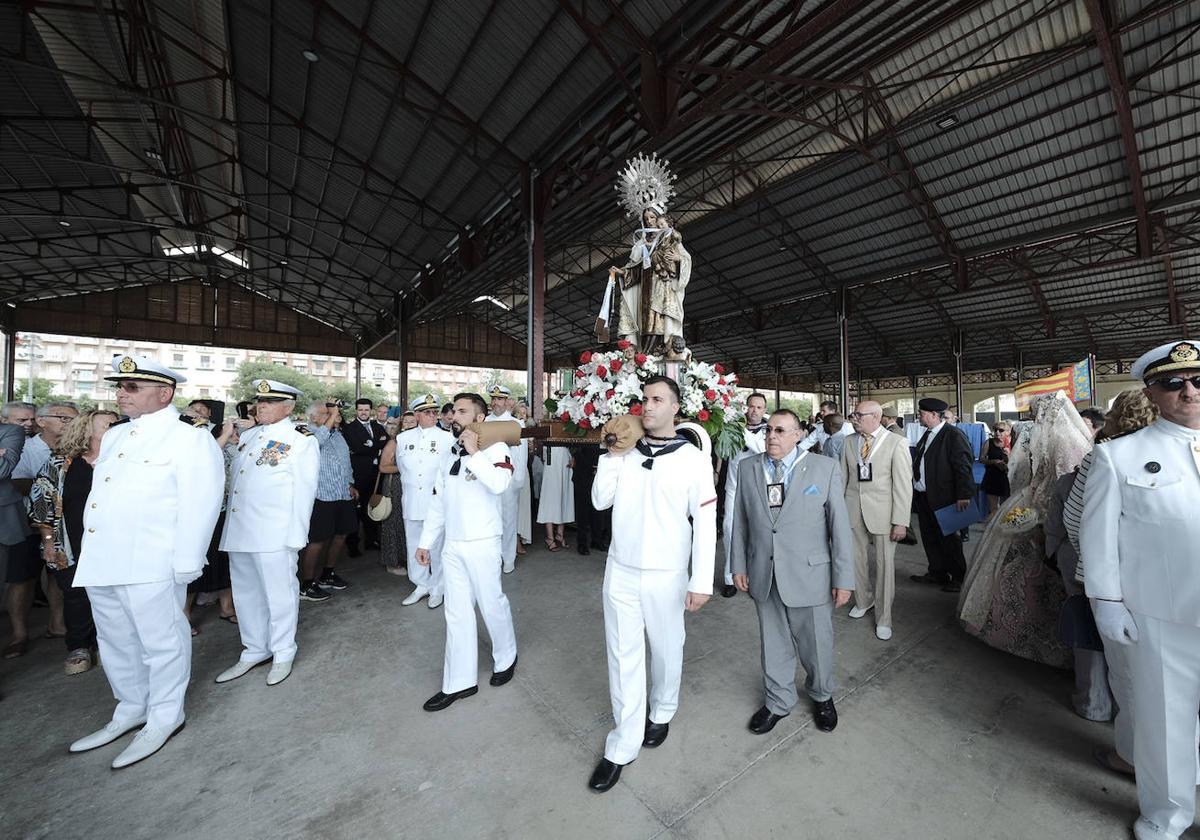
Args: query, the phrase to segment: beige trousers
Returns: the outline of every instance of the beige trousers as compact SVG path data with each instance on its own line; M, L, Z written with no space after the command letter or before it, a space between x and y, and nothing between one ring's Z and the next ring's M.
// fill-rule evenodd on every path
M876 626L892 627L891 611L895 590L895 567L894 563L896 543L890 540L890 534L877 535L869 533L861 518L856 522L852 522L851 528L855 549L855 603L860 609L874 605ZM873 557L876 567L876 580L873 588L870 572L870 562Z

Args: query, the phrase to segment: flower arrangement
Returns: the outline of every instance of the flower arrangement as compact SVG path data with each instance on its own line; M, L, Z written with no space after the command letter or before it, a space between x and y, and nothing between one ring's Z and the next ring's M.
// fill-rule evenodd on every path
M642 413L643 383L650 377L664 372L663 361L660 357L639 352L627 340L621 340L614 351L584 351L573 374L573 388L559 400L547 399L545 403L548 414L562 422L568 434L583 437L613 417L628 414L637 416ZM690 360L680 378L681 414L699 423L709 434L719 457L727 458L741 450L744 444L745 399L738 393L736 374L726 372L721 365Z
M1029 507L1014 507L1003 516L1000 524L1007 531L1014 533L1020 533L1030 530L1039 524L1039 517L1036 511Z

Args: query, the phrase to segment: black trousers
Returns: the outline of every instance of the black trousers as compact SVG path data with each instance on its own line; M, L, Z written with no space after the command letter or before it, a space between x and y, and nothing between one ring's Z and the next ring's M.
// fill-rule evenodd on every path
M89 600L85 588L72 586L77 566L72 566L66 569L49 570L63 594L64 619L66 630L66 646L68 651L83 648L95 648L97 643L95 626Z
M950 581L961 583L965 577L966 568L961 539L957 532L947 536L943 535L926 493L915 491L914 496L921 539L927 557L929 574L947 576Z
M379 473L377 469L369 473L358 472L354 474L354 484L360 496L355 503L358 517L362 527L363 538L367 546L378 544L380 539L379 524L367 517L367 510L370 498L374 491ZM352 548L359 548L358 533L347 536L347 545Z
M573 474L573 493L575 512L575 523L578 546L606 547L611 540L611 509L597 512L592 505L591 496L596 458L576 455L576 467Z

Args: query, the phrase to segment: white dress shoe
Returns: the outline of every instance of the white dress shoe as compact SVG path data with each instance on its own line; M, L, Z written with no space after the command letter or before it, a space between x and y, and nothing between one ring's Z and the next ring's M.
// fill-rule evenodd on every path
M273 663L268 673L267 680L267 686L273 686L279 684L287 678L292 671L293 663L291 661Z
M444 595L439 593L440 594L431 594L427 604L428 608L435 609L441 606L444 600Z
M853 607L849 612L849 617L853 619L859 619L863 617L874 608L873 603L864 608L861 608L857 606Z
M271 660L267 659L256 662L252 662L240 661L234 665L219 674L215 679L215 683L224 683L238 678L244 675L254 668Z
M112 769L121 769L144 759L158 751L170 738L184 727L184 721L180 720L175 726L163 728L153 728L147 727L138 732L128 747L115 758L111 765Z
M402 601L402 605L405 606L413 605L429 594L428 588L417 586L411 594Z
M101 729L73 742L69 748L69 752L78 753L94 749L106 745L131 730L144 726L147 717L143 716L127 722L111 721Z
M401 566L386 566L386 571L390 574L402 577L407 577L407 571L405 567Z
M892 639L892 630L889 626L880 625L876 627L876 635L878 639L886 641Z
M512 560L506 561L503 563L502 570L504 574L512 573L515 569L515 558Z

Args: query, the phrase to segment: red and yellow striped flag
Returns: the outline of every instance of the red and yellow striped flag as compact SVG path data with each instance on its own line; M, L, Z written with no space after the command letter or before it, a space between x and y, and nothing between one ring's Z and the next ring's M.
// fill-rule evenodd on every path
M1034 397L1041 394L1052 393L1061 390L1074 402L1090 399L1090 358L1055 372L1044 377L1020 384L1015 389L1016 404L1019 411L1027 410Z

